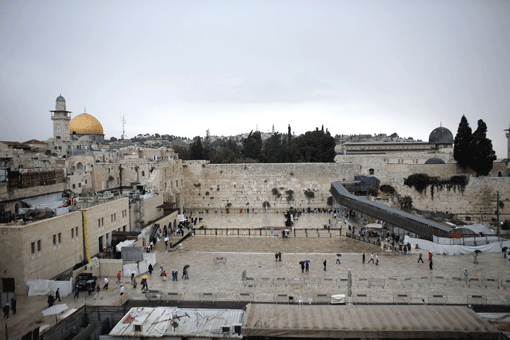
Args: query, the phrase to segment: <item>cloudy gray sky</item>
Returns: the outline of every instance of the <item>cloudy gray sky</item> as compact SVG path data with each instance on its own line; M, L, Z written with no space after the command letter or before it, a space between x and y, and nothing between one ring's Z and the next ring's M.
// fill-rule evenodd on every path
M107 138L121 136L121 117L125 115L127 137L143 133L170 134L191 137L204 134L208 128L213 135L232 135L252 130L269 131L274 123L276 131L286 132L288 123L298 135L323 125L333 134L385 133L427 140L429 133L441 123L455 134L461 117L464 113L474 131L478 119L484 119L499 159L506 156L506 139L503 130L510 126L510 1L505 1L150 1L0 1L0 140L24 141L33 138L45 140L52 136L50 113L59 94L64 96L73 117L83 112L84 107L102 123Z

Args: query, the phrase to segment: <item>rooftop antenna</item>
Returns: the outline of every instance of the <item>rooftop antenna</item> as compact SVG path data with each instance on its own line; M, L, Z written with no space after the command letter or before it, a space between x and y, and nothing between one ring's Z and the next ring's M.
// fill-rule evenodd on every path
M122 127L122 132L121 139L124 140L125 138L125 127L126 121L124 115L123 115L121 119Z
M256 131L259 131L258 126L258 124L256 124Z

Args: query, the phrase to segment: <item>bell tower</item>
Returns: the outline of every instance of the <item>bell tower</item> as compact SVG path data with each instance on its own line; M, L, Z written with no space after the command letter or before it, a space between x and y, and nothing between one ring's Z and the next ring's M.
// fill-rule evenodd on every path
M66 110L66 105L65 98L60 95L56 98L55 110L49 111L52 113L51 118L53 122L53 134L55 139L70 140L70 125L69 125L71 118L70 113L72 112Z

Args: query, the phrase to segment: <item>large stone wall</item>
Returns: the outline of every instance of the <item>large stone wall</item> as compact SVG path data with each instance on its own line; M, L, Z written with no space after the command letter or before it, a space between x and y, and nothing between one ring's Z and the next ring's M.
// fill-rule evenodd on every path
M359 173L360 166L356 164L322 163L266 164L210 164L200 161L189 161L184 163L184 193L186 208L197 209L225 209L230 202L231 209L249 208L259 210L263 209L263 202L268 201L273 209L282 210L292 207L298 208L315 207L327 207L327 199L330 195L329 191L332 181L352 179L354 175ZM312 190L316 197L309 199L304 195L304 190ZM287 190L294 190L293 200L287 201ZM273 188L277 189L282 196L278 197L272 193Z
M476 177L471 170L463 170L455 164L437 165L416 165L406 164L396 165L388 165L387 175L381 184L388 184L394 187L401 196L410 196L413 200L413 206L418 209L436 212L443 212L456 215L461 219L467 222L479 222L490 223L492 219L496 217L495 212L496 208L497 192L500 192L500 200L503 204L500 208L501 221L510 218L510 177ZM410 174L423 173L445 179L455 175L464 175L468 177L470 183L462 190L453 187L449 190L445 187L441 188L429 187L421 193L414 188L403 185L405 180Z
M348 162L338 163L255 164L211 164L201 161L189 161L184 163L184 191L186 208L203 210L208 209L224 209L230 204L231 209L249 208L259 210L263 209L263 202L268 201L275 210L283 210L292 207L300 208L313 207L326 207L331 182L342 180L353 180L355 175L370 175L369 169L374 169L374 175L381 180L381 184L388 184L394 187L401 196L410 196L413 200L413 206L421 210L453 214L468 222L470 217L472 222L490 222L495 216L496 192L499 191L503 206L501 210L501 220L510 219L510 177L476 177L471 170L463 170L454 163L439 165L432 165L401 163L388 163L389 159L382 157L348 157ZM454 175L467 175L470 181L463 191L457 189L435 188L432 196L430 186L425 193L419 193L413 188L404 186L404 179L415 173L424 173L446 179ZM303 192L308 189L314 191L315 195L314 199L308 199ZM294 190L294 200L287 201L287 190ZM281 194L279 198L272 193L274 187Z

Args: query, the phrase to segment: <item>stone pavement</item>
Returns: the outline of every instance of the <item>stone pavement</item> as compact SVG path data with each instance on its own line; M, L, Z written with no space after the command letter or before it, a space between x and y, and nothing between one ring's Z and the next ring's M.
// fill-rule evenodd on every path
M429 303L448 303L461 304L472 303L505 304L510 298L510 261L503 259L502 254L481 254L478 258L480 264L473 264L473 257L469 255L445 256L434 254L434 270L429 269L427 261L427 251L423 251L425 264L418 264L418 250L408 255L394 252L381 254L380 247L334 234L330 237L323 237L327 231L322 230L320 239L312 231L309 237L273 238L256 236L195 236L186 240L172 251L165 251L164 242L159 242L155 248L158 263L153 274L149 279L149 289L162 291L162 298L168 300L243 300L288 302L290 295L297 301L328 301L331 294L347 294L347 273L350 268L353 279L353 302L390 303L397 301L408 303L421 303L422 299ZM18 297L18 313L5 321L9 330L9 339L18 339L29 330L43 324L55 325L55 316L43 317L41 311L47 307L46 297ZM96 305L112 305L120 296L116 278L110 277L110 290L101 292L97 299L81 291L79 300L69 296L61 298L70 308L77 308L85 304ZM305 214L296 223L296 228L321 227L331 216L327 214ZM244 219L260 222L264 220L264 214L238 214L231 214L234 224L242 223ZM135 290L129 284L127 276L122 282L130 299L146 299L139 285ZM379 265L361 263L361 252L367 252L367 262L372 251L380 257ZM206 218L209 228L235 226L222 222L221 217ZM301 273L299 261L310 260L310 273ZM167 281L163 281L157 271L162 263L169 276ZM190 264L188 280L181 280L182 269L185 264ZM179 280L173 283L169 274L173 268L179 270ZM468 282L458 279L466 267L472 281ZM282 262L275 262L275 251L282 251ZM5 339L5 325L1 325L0 340ZM337 253L341 253L341 264L336 264ZM323 271L323 260L327 260L327 271ZM242 279L242 273L246 270L247 281ZM279 217L271 216L278 222Z

